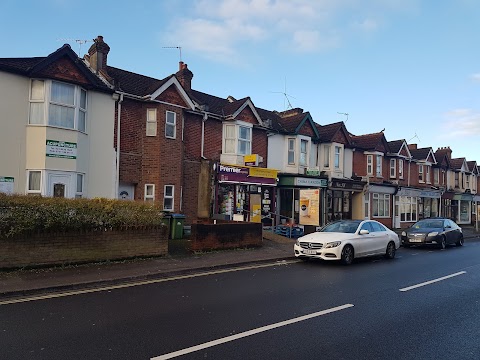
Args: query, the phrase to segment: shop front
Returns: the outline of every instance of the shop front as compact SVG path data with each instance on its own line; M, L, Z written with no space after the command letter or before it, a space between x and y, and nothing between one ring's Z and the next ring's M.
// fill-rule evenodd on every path
M401 188L396 193L394 207L394 228L405 228L419 220L425 218L435 217L440 216L441 190L427 190L411 188Z
M452 202L452 214L456 223L461 224L471 224L472 218L472 209L473 195L465 193L463 194L454 194Z
M227 220L261 222L265 225L272 225L275 209L275 200L277 180L277 170L253 167L245 167L220 164L216 166L216 176L214 210L214 217Z
M284 174L286 175L279 175L279 180L277 192L277 209L276 224L295 224L311 226L319 226L325 224L325 219L324 215L326 191L328 180L324 178L312 177L302 177Z
M332 178L330 185L327 191L325 221L327 223L337 220L346 219L359 219L363 218L363 193L366 182Z

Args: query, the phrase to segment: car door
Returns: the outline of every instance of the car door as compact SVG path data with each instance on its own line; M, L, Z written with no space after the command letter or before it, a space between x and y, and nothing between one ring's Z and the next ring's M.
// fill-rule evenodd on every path
M373 229L369 221L367 221L362 224L360 228L358 237L356 239L354 246L355 252L355 256L366 256L371 253L372 249L373 234ZM359 234L363 230L368 230L368 234Z
M449 220L445 220L446 226L448 225L449 226L447 234L447 243L454 243L459 239L460 233L459 227L453 221Z
M372 238L372 249L373 253L378 254L383 254L386 250L387 245L389 240L387 229L382 225L376 222L371 221L371 225L374 233L374 235Z

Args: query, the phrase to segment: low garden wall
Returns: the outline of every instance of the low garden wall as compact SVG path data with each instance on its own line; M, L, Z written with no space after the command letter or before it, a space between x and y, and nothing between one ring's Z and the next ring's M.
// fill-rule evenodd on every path
M7 269L12 268L70 264L123 259L145 256L163 256L168 254L168 226L157 226L152 228L100 231L53 233L36 234L18 237L0 238L0 268Z
M262 233L262 223L231 222L225 221L216 221L214 224L212 220L208 220L191 225L190 246L190 251L197 251L223 249L241 248L250 247L261 247L263 242Z

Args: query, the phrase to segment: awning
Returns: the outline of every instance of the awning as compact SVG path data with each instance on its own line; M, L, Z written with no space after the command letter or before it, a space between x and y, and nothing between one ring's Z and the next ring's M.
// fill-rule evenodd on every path
M367 192L372 193L389 194L393 194L396 192L397 188L393 186L389 186L373 185L368 185L367 190Z

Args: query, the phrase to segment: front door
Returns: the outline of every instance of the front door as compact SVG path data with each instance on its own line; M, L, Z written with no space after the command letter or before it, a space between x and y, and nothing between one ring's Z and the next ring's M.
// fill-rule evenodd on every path
M68 175L53 174L49 174L48 179L48 191L47 195L53 197L70 197L69 192L70 176Z

